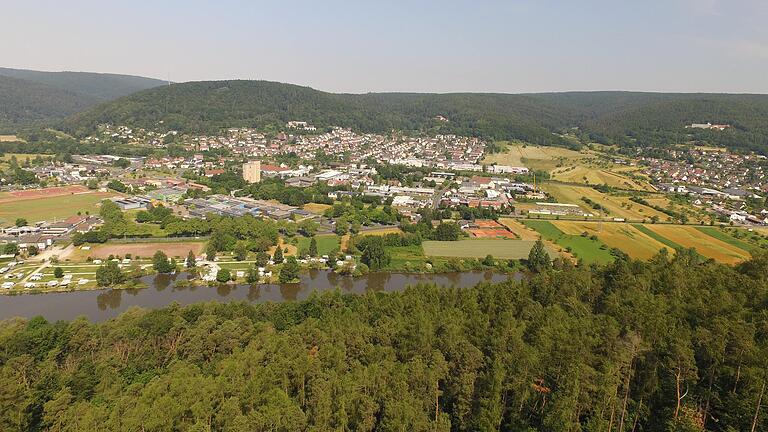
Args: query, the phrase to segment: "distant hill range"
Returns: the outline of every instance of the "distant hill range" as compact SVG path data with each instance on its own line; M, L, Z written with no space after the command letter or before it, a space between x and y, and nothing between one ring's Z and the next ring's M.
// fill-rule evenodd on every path
M48 124L101 103L167 83L159 80L135 76L79 72L46 72L4 68L0 68L0 130L13 130L20 127L38 124Z
M192 82L167 85L163 81L133 76L74 72L41 72L0 68L0 132L11 127L52 124L77 136L84 136L94 131L98 124L107 123L197 133L213 133L228 127L282 127L289 120L309 121L317 127L342 126L370 132L398 130L469 135L498 140L516 139L538 144L577 147L582 142L617 144L627 151L634 147L665 146L690 141L768 153L768 95L643 93L633 92L581 92L521 94L465 93L439 94L397 93L335 94L300 86L275 82L238 80ZM708 122L732 126L724 130L685 129L686 125Z
M492 94L470 93L436 94L396 93L334 94L300 86L273 82L236 80L181 83L146 90L98 106L68 118L62 125L67 131L79 135L90 133L100 123L124 124L136 127L173 129L188 132L214 132L226 127L260 127L270 125L281 126L290 119L308 121L321 128L335 125L355 128L362 131L381 132L397 129L482 136L491 139L517 139L539 144L577 147L579 143L562 135L574 135L585 141L619 144L624 147L641 146L662 146L694 139L710 144L768 152L768 95L694 94L677 94L618 92L584 92L525 94ZM732 125L727 131L687 130L685 125L707 122Z

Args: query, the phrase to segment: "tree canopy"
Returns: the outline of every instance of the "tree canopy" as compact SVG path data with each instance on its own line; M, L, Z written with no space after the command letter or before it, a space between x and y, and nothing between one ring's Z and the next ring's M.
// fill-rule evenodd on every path
M505 431L767 431L768 415L763 408L768 371L768 256L764 251L737 268L706 261L684 249L672 257L663 252L648 263L620 258L608 266L570 266L563 263L525 279L464 289L419 285L400 292L344 295L340 292L324 293L300 302L251 304L239 302L174 305L158 310L132 309L115 319L96 324L80 319L52 324L41 318L7 320L0 325L0 430L121 430L308 431L312 430Z

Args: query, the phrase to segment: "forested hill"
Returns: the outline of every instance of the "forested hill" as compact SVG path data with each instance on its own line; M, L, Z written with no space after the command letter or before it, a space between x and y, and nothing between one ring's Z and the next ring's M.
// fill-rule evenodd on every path
M260 127L270 125L282 126L289 120L306 120L320 127L343 126L371 132L386 132L392 130L417 130L430 129L447 133L505 137L517 137L541 144L565 144L564 140L550 133L564 124L563 117L572 117L568 110L526 95L476 94L405 94L401 93L375 94L334 94L294 85L263 81L213 81L176 84L141 92L97 107L69 118L63 127L79 136L88 133L101 123L126 124L136 127L156 128L162 127L190 132L213 132L226 127ZM434 119L440 114L451 120L446 123Z
M62 118L73 113L83 110L100 102L96 98L53 87L43 84L4 76L0 76L0 134L6 129L11 133L20 125L27 125L45 122L54 119Z
M562 267L545 271L529 280L461 289L421 286L399 293L370 293L360 296L329 293L302 302L277 304L207 303L149 311L134 309L106 323L92 324L83 319L50 324L41 318L0 322L0 430L6 431L404 431L421 432L500 431L559 432L582 431L768 431L768 311L768 256L761 255L737 268L702 261L694 251L679 251L673 258L663 254L646 263L620 260L605 267ZM258 300L258 286L248 296Z
M52 72L5 68L0 68L0 75L47 85L56 88L92 97L101 101L111 100L143 90L168 84L166 81L138 76L116 74L66 71L58 72Z
M15 132L22 128L35 125L50 125L68 116L103 102L109 101L138 91L162 85L163 81L142 77L123 75L76 72L46 72L4 68L0 68L0 132L4 131Z
M764 151L768 151L768 122L762 121L768 113L768 95L674 94L617 92L585 92L530 94L493 94L471 93L437 94L395 93L334 94L294 85L262 81L239 81L235 80L181 83L140 92L97 107L69 118L63 126L67 131L80 135L88 134L100 123L124 124L136 127L175 129L188 132L213 132L225 127L260 127L270 125L280 126L290 120L305 120L321 127L336 125L350 127L363 131L382 132L394 129L427 131L481 136L494 139L519 139L539 144L560 145L579 145L560 136L568 131L583 140L632 145L661 145L684 142L692 138L704 140L712 144L721 144ZM708 122L732 124L735 128L718 134L686 130L685 124ZM436 121L436 116L445 116L449 122Z

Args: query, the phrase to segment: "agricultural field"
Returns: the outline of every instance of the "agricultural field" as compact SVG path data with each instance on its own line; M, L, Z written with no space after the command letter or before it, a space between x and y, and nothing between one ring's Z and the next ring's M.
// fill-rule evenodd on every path
M748 244L754 249L756 247L768 248L768 227L753 227L746 229L734 227L721 227L722 231L732 237Z
M538 146L519 143L507 143L503 152L488 155L482 162L486 164L495 164L515 166L524 166L534 170L548 171L552 179L570 183L599 184L606 184L615 188L628 189L652 192L656 190L647 180L629 177L629 173L639 171L636 167L615 164L603 154L596 151L585 149L578 151L557 147Z
M469 258L483 258L490 254L495 258L508 259L526 259L535 241L526 240L506 240L484 239L469 239L471 240L447 241L424 241L422 245L425 256ZM557 255L550 252L551 255L556 256Z
M90 250L85 250L81 247L69 256L74 261L84 261L89 257L95 259L102 259L107 258L111 255L124 257L128 254L145 258L151 257L156 251L160 250L166 253L170 257L185 259L191 249L196 256L201 255L204 249L205 242L201 241L180 241L176 242L133 242L129 243L113 242L109 242L101 244L92 244L85 247L90 246Z
M610 247L619 249L634 259L648 260L655 255L662 249L666 249L671 253L675 252L673 248L660 242L634 227L633 225L622 223L604 223L580 221L552 221L551 223L564 233L571 235L580 235L585 232L589 235L595 235L601 241Z
M90 192L53 196L33 196L29 197L14 195L20 192L0 193L0 225L10 225L18 218L25 218L31 223L44 220L51 221L55 219L63 219L75 215L80 211L83 215L87 212L94 214L98 213L98 205L102 200L116 196L114 192Z
M543 238L555 243L564 248L575 257L582 260L586 263L607 263L611 262L615 259L605 244L598 239L596 240L584 236L567 234L562 231L552 223L548 221L532 220L526 220L522 222L527 226L539 232Z
M674 202L669 197L662 195L651 195L653 196L643 197L649 204L661 208L671 210L678 213L683 213L687 215L692 222L709 223L712 218L710 214L702 209L687 203ZM665 218L660 220L668 220L668 215Z
M585 197L599 204L609 211L608 215L604 214L603 217L617 218L621 218L629 220L642 220L656 216L661 220L665 220L669 217L664 213L647 206L631 201L629 196L616 196L603 193L591 187L569 185L550 182L543 183L541 189L553 196L558 202L563 203L576 204L591 213L598 214L598 211L594 209L588 204L583 201L581 197Z
M660 236L684 248L695 248L698 253L705 257L714 259L727 264L736 264L750 257L749 252L712 236L693 226L669 225L645 225L645 227Z
M0 135L0 142L12 142L23 141L15 135Z
M743 251L748 252L760 248L757 245L746 242L731 235L727 232L717 227L696 227L696 229L710 236L743 250Z
M319 235L315 236L319 256L320 255L326 255L334 249L339 250L340 246L339 236L332 234L330 235ZM300 237L297 246L298 250L308 250L311 242L310 238L306 237Z
M488 155L482 162L486 164L496 164L514 166L524 166L534 170L550 171L560 166L576 163L589 155L578 151L557 147L537 146L528 144L514 143L506 144L506 150L502 152Z
M583 166L573 166L555 169L551 173L551 179L571 183L583 183L593 185L600 185L605 184L611 187L623 189L627 189L652 192L657 190L647 181L635 179L621 173L604 169L600 169Z
M529 241L534 241L538 239L539 235L534 231L528 228L524 225L515 219L509 218L500 218L499 222L516 235L519 239Z

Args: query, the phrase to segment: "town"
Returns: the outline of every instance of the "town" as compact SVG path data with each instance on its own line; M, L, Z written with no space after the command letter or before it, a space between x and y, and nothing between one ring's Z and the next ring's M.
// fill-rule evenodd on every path
M12 155L6 159L11 173L25 173L0 179L7 208L17 204L19 217L7 217L0 238L8 259L17 255L49 263L25 272L8 266L1 269L6 280L2 286L9 289L88 287L96 285L94 269L107 257L137 272L149 271L151 262L135 258L152 251L147 246L110 258L88 243L119 236L97 234L112 230L113 222L103 220L104 199L129 217L123 238L155 238L185 236L206 232L206 228L190 230L182 221L249 217L274 221L285 239L293 242L300 264L308 265L313 257L296 246L308 242L292 235L296 230L329 239L318 264L327 266L331 248L352 258L353 251L343 247L347 233L401 232L402 224L420 224L428 214L427 222L454 221L465 237L476 241L468 245L480 248L481 242L493 239L523 239L546 238L546 219L559 234L547 238L552 252L580 259L610 260L609 246L644 258L664 244L649 238L643 251L632 250L614 238L597 250L574 250L567 236L594 232L599 240L604 223L654 230L653 224L686 224L691 222L752 230L768 224L764 156L731 153L722 149L690 148L643 154L629 161L592 150L584 154L567 152L575 166L557 167L548 173L537 165L489 163L489 149L495 147L480 139L453 135L413 136L398 132L387 135L360 133L338 127L321 130L306 121L287 122L282 130L272 133L246 128L230 128L215 136L159 132L105 124L84 141L92 143L119 142L151 150L152 156L82 155L34 156ZM631 168L635 179L646 179L647 188L625 190L629 182L613 184L572 184L558 179L575 171L582 156L585 162L614 157L617 169ZM91 270L77 280L55 278L40 272L55 270L55 261L87 256ZM201 244L195 243L195 264L205 267L203 281L213 281L221 267L215 253L203 253ZM343 204L383 205L384 213L362 215L358 212L336 211ZM28 203L47 203L70 209L59 214L45 206L40 213L26 213ZM266 265L260 266L257 280L272 282L278 276ZM179 260L185 257L182 243L171 249ZM425 248L424 253L451 255L457 252ZM171 219L145 216L161 208ZM514 243L489 243L481 247L486 251ZM247 268L233 268L235 278L244 278ZM518 148L535 157L536 148L512 147ZM501 249L496 256L519 256ZM742 251L728 259L741 259Z

